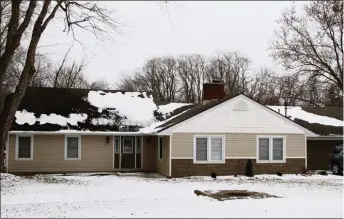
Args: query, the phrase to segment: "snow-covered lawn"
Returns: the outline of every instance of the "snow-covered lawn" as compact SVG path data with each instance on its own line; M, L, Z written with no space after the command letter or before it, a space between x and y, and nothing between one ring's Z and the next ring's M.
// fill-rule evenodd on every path
M285 175L281 177L269 175L260 175L250 179L243 177L221 177L216 180L206 177L197 177L188 179L143 178L136 176L118 176L114 175L100 176L79 175L75 176L40 176L33 179L28 179L5 174L1 174L1 218L8 217L228 217L339 217L343 218L343 176L325 176L315 175L307 177L298 175ZM197 196L193 193L195 189L202 190L243 189L252 191L263 192L283 197L284 198L250 199L219 201L203 196Z

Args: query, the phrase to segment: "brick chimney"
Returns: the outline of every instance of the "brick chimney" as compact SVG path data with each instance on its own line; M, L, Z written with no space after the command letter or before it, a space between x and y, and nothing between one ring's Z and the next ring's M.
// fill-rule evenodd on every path
M213 79L212 82L203 84L203 104L206 104L212 101L218 100L224 98L225 94L224 89L224 83L222 83L222 81L217 79Z

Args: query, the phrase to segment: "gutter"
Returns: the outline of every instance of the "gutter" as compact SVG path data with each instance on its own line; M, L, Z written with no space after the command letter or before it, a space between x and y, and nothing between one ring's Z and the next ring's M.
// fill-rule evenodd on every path
M97 131L82 131L66 130L63 130L59 131L10 131L9 134L21 134L25 135L25 134L44 135L66 135L70 134L85 135L103 135L101 136L108 135L129 136L135 136L140 135L147 136L158 135L158 133L154 132L150 133L136 132L117 132Z

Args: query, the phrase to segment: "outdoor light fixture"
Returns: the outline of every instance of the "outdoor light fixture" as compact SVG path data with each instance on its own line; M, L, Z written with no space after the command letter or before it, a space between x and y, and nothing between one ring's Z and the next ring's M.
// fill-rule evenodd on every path
M109 143L110 141L110 136L106 136L106 143Z

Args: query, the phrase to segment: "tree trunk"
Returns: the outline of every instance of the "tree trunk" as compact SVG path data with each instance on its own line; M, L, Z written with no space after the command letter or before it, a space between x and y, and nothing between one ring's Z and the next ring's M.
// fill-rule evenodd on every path
M42 30L37 28L33 32L29 47L27 54L25 65L22 72L20 80L18 84L14 93L9 95L6 99L0 116L0 140L1 152L0 156L1 168L2 170L4 167L4 162L7 138L17 109L19 106L21 101L24 96L26 91L35 72L35 61L36 49L42 33Z
M18 84L14 93L10 95L6 98L2 112L0 118L0 132L1 158L1 169L4 169L4 162L6 146L7 138L17 109L19 106L21 101L25 94L30 82L30 80L35 72L35 66L27 63L22 73L22 76ZM35 56L35 52L31 54L28 54L28 60L30 56Z

